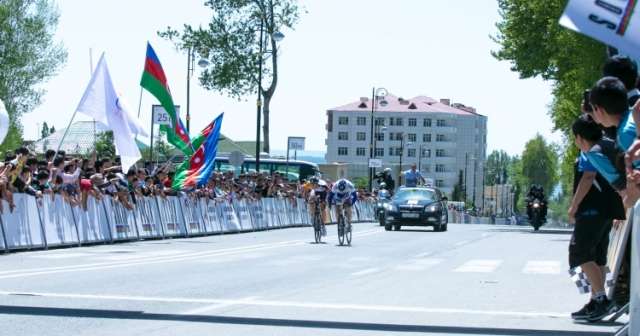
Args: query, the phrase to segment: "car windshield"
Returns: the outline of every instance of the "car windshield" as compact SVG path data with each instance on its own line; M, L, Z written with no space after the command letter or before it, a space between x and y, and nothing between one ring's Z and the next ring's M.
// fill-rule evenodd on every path
M414 200L435 200L435 192L431 190L423 189L403 189L398 191L395 197L395 199L399 201Z

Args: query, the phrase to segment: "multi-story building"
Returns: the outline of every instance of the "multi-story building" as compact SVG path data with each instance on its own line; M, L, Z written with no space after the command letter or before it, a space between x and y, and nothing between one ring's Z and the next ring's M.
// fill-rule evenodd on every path
M384 99L378 98L372 113L372 99L362 98L356 102L327 110L327 162L349 163L349 178L368 177L369 172L368 163L371 156L382 160L383 166L393 168L396 180L401 170L407 170L413 162L418 165L423 176L430 178L443 191L450 194L459 179L460 170L462 172L468 200L476 199L476 204L481 203L483 191L482 185L486 152L486 137L487 117L477 113L475 109L461 104L453 104L447 99L437 100L422 95L408 100L388 94ZM373 120L373 135L371 130Z

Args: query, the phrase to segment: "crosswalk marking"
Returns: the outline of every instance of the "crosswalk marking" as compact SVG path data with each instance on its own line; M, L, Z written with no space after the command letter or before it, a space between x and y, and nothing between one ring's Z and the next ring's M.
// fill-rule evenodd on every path
M400 265L396 267L397 270L404 271L420 271L425 270L441 263L445 260L441 259L429 258L423 258L421 259L416 259L404 265Z
M529 261L523 269L522 272L526 274L561 274L561 263L558 261Z
M454 270L455 272L476 273L490 273L494 271L499 267L503 260L471 260Z

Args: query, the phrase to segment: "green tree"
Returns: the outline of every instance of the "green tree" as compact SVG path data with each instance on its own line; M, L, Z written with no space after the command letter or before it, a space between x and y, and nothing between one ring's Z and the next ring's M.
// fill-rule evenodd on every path
M41 138L45 138L49 136L50 132L50 130L48 126L47 122L44 122L44 123L41 130Z
M54 134L55 132L56 131L54 126L51 126L50 131L49 129L49 134Z
M0 146L0 153L16 148L22 144L22 126L20 121L23 114L31 111L41 102L41 98L44 93L41 83L56 74L61 65L65 62L67 54L62 45L53 41L59 15L53 1L43 0L2 0L0 4L0 97L5 103L10 119L10 127L7 137Z
M548 111L554 124L554 128L565 135L565 148L572 144L570 126L581 111L580 107L583 91L591 87L602 75L601 70L606 58L606 46L590 38L560 26L558 22L568 0L498 0L502 20L497 23L498 34L493 38L501 47L492 53L497 59L511 62L513 71L518 72L522 78L540 77L553 83L553 100ZM577 150L563 150L562 175L563 186L569 184L571 180L570 167L576 158Z
M368 178L364 177L358 177L353 180L354 186L358 189L363 189L367 190L368 188Z
M293 29L299 20L300 8L296 0L208 0L204 4L212 10L212 17L210 23L204 27L194 27L186 24L181 32L169 27L158 35L174 42L180 50L195 50L200 56L209 60L211 64L200 76L200 81L203 87L209 90L216 90L232 97L239 99L258 91L258 69L261 63L263 68L262 86L259 90L263 98L262 110L263 118L263 132L264 136L263 151L270 152L269 130L270 104L278 84L278 52L277 41L273 38L274 34L286 29ZM268 56L259 53L261 44L263 51L267 50ZM260 35L262 27L265 34Z
M525 145L525 149L522 155L522 174L524 178L524 182L527 187L532 184L542 185L547 195L551 194L558 181L557 170L558 165L556 148L552 144L548 144L542 136L538 134Z
M507 180L507 169L509 166L511 161L511 157L503 150L495 150L491 152L487 158L485 165L485 184L490 186L503 183Z
M100 158L115 158L116 150L114 144L114 139L113 132L109 131L98 134L95 145L96 149L97 157Z

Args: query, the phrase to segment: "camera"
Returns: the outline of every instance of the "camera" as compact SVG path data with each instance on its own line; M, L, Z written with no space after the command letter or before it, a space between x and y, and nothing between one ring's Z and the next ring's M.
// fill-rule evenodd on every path
M593 108L590 102L590 95L591 91L588 89L584 91L583 96L583 100L582 104L583 104L582 108L585 112L589 113L593 112Z

